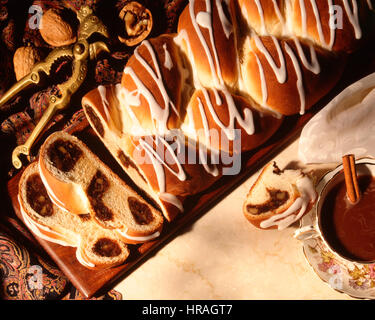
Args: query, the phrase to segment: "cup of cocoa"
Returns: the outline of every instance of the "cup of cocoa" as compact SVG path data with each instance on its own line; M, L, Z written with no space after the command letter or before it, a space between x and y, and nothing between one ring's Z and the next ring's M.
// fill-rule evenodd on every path
M356 166L357 180L361 195L358 201L354 203L348 198L343 165L337 167L323 176L317 186L318 199L312 213L311 224L304 224L294 232L294 237L302 241L320 237L328 249L337 257L346 261L363 264L370 264L375 262L375 159L371 158L363 158L356 161Z

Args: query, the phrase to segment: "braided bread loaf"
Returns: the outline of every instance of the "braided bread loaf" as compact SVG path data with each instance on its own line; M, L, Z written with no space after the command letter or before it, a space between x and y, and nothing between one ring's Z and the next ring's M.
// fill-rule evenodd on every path
M370 36L374 18L372 1L338 0L191 0L179 18L177 34L163 35L145 41L137 47L125 67L121 84L106 87L101 86L87 94L81 102L92 127L131 178L157 202L168 220L172 220L183 208L187 196L206 190L223 174L235 174L234 163L242 153L260 146L279 129L284 116L304 113L333 88L339 79L347 56L362 46L365 39Z

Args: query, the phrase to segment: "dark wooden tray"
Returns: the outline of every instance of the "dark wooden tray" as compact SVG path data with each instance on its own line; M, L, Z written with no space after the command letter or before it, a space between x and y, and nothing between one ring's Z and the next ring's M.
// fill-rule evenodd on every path
M181 215L171 223L167 223L160 236L157 240L141 245L130 245L131 249L131 253L126 263L120 266L103 270L90 270L81 265L76 259L75 248L61 246L34 236L38 241L74 285L87 297L91 297L101 289L107 288L115 283L118 278L125 275L128 271L156 249L159 248L179 230L192 222L206 212L239 184L244 179L252 173L268 158L283 147L288 140L293 137L299 128L307 121L307 117L303 117L296 121L290 121L284 124L286 128L290 129L292 124L294 130L288 130L288 134L278 134L279 139L274 139L273 142L253 153L246 156L241 174L234 176L228 176L221 179L205 193L188 199L186 206L185 213ZM87 126L81 131L73 133L83 141L111 167L118 175L129 183L128 179L104 148L100 141L89 127ZM8 182L8 190L16 215L23 221L17 198L18 192L18 183L22 172L20 172Z
M75 255L75 248L65 247L52 243L36 237L39 242L74 285L87 297L103 293L102 290L108 290L143 262L148 257L176 236L181 229L191 224L226 196L279 152L289 143L298 136L301 130L311 117L316 113L344 88L355 81L368 74L375 71L374 48L369 48L360 53L356 54L363 58L354 57L355 63L349 63L343 76L342 80L330 94L319 102L312 110L302 116L288 117L279 130L270 141L261 147L249 153L244 154L242 158L242 169L239 175L233 176L224 176L217 183L204 193L190 198L185 205L185 213L181 215L171 223L167 223L159 238L151 242L140 245L131 245L131 253L126 263L118 267L102 270L89 270L77 262ZM129 182L127 177L106 150L104 146L89 127L85 120L74 133L108 164L120 177ZM8 181L8 190L16 215L22 220L17 199L18 189L18 183L21 172Z

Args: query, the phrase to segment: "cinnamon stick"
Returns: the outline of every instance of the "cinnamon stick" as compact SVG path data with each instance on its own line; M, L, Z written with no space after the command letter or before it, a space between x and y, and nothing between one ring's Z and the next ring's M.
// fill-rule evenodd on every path
M355 158L353 154L351 154L343 156L342 161L343 159L343 166L346 186L347 192L347 196L350 202L354 204L358 202L360 198L360 191L358 183L356 170L355 163Z

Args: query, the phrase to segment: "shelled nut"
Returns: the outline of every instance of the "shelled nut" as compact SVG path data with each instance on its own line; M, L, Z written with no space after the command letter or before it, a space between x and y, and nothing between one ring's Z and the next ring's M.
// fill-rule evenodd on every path
M124 22L125 26L125 32L121 35L118 36L119 40L123 43L129 46L134 46L138 44L146 38L151 32L153 25L153 21L151 12L146 8L142 5L137 2L132 1L126 4L121 11L119 15L120 19Z

